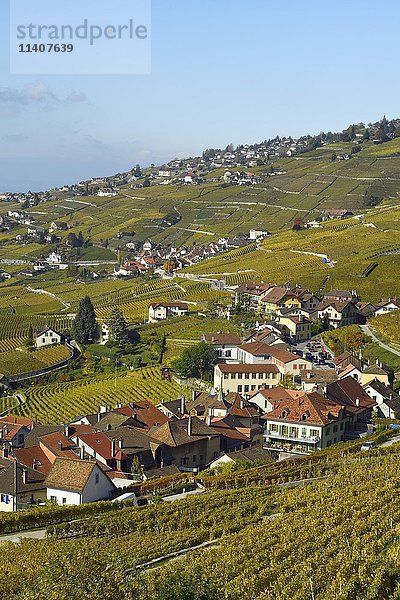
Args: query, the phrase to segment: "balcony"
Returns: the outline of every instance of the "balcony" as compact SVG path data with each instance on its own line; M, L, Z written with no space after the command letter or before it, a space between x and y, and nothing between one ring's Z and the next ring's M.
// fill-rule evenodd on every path
M319 436L303 437L302 436L298 437L292 436L288 434L281 434L275 431L269 431L265 432L265 439L268 440L268 438L274 439L278 439L283 441L299 443L317 444L321 441Z
M280 441L276 440L276 441L269 440L267 439L264 444L264 448L271 451L284 452L290 454L307 455L319 449L313 444L308 445L304 443L295 443L288 441L286 442L282 440Z

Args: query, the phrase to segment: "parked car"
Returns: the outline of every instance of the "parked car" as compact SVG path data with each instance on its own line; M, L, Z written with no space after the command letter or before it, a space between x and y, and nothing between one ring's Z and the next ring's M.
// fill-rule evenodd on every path
M361 449L363 451L368 451L375 446L375 442L373 441L367 441L362 444Z

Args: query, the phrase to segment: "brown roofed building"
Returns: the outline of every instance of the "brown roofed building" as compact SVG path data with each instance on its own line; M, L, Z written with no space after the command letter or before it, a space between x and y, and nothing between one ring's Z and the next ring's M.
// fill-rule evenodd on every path
M265 447L280 454L306 454L316 450L322 449L345 439L345 431L349 420L349 416L345 407L333 401L328 400L318 393L308 393L296 398L285 399L276 403L272 411L264 415L265 424Z
M105 472L99 467L95 461L90 461L77 459L71 460L72 459L57 458L45 480L45 484L47 488L47 498L61 505L74 505L92 502L104 499L109 499L115 490L115 486Z
M156 463L174 464L182 470L192 471L202 469L219 455L220 449L220 435L216 431L209 427L197 417L190 417L176 421L170 421L158 428L151 428L150 433L157 443L153 446Z
M0 458L0 511L5 512L13 512L21 509L25 509L35 505L43 503L46 499L46 487L44 483L45 475L37 470L20 464L15 460Z

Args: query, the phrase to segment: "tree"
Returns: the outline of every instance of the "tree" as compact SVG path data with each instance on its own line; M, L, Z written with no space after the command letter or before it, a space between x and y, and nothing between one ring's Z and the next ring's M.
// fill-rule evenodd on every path
M25 344L27 349L31 352L34 348L33 332L33 328L31 324L29 326L28 333Z
M150 185L150 180L147 178L146 178L143 183L143 187L145 188L150 187L151 183Z
M114 308L111 313L108 323L110 331L110 335L111 339L115 341L119 346L127 341L128 341L128 327L125 319L122 313L119 308Z
M300 217L298 217L294 219L294 220L292 228L293 231L298 231L302 229L303 223L304 223L302 218Z
M131 472L133 476L141 474L140 463L137 455L135 455L132 462Z
M142 172L139 164L137 164L134 170L134 176L137 178L141 178L142 174Z
M93 305L89 296L85 296L80 302L77 314L72 325L72 335L77 342L83 344L93 343L99 338L99 330Z
M180 356L173 361L173 369L179 374L185 377L197 377L201 379L205 378L206 375L210 375L213 371L214 366L218 361L218 357L213 347L201 341L200 343L184 350Z

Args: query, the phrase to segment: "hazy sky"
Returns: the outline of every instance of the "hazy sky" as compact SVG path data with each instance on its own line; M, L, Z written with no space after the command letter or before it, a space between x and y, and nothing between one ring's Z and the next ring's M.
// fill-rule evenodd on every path
M143 165L198 153L206 147L224 147L231 142L235 144L258 141L277 135L295 135L341 129L352 122L378 120L384 113L389 117L400 117L398 68L400 55L398 38L400 10L399 0L335 0L288 0L284 2L265 0L152 0L152 71L150 75L108 76L10 76L8 40L9 17L7 0L0 0L0 190L40 189L127 169L139 162Z

